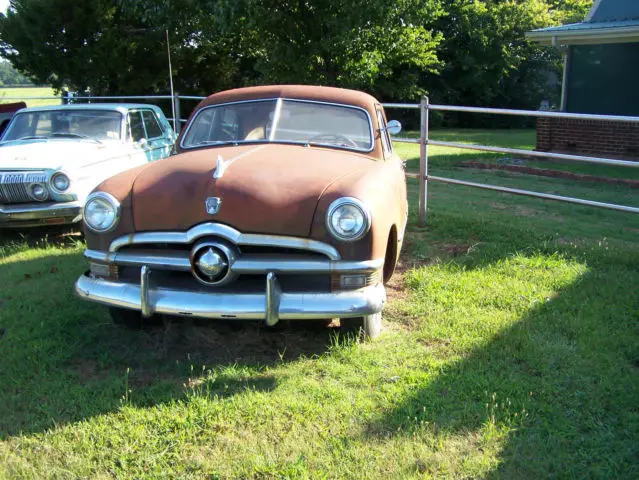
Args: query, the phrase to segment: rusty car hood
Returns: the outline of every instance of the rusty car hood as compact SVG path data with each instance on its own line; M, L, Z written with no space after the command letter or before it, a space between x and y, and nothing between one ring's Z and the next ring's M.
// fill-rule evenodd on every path
M210 148L188 152L153 163L139 173L132 187L134 225L137 231L184 230L203 222L217 222L229 225L243 232L248 232L308 237L317 204L323 193L333 182L356 171L372 169L378 165L376 161L363 155L328 148L275 144L252 144L248 145ZM208 214L205 205L207 197L218 197L222 204L217 214ZM214 178L219 157L226 167L221 178Z

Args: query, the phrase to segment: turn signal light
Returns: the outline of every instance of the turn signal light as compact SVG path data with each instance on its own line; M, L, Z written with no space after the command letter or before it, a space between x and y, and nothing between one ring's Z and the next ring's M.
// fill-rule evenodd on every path
M353 290L362 288L376 284L379 279L379 272L373 272L375 273L361 274L347 274L343 275L337 274L333 274L331 278L331 285L332 291L343 290Z

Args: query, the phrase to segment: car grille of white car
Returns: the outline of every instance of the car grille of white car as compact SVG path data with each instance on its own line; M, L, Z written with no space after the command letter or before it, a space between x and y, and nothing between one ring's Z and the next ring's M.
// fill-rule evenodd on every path
M34 184L39 183L48 191L46 183L46 174L42 172L0 172L0 203L19 203L32 202L37 201L29 194L29 187Z

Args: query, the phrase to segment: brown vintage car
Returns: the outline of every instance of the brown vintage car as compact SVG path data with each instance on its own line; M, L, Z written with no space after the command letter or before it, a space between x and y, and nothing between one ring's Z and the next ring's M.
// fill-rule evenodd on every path
M370 338L378 335L381 329L381 313L386 298L384 285L393 273L401 247L407 219L406 185L403 164L394 152L389 134L402 128L397 121L387 123L382 105L370 95L352 90L309 86L264 86L223 91L206 98L196 108L176 143L177 155L118 174L99 185L88 198L84 212L89 270L76 281L76 293L83 298L110 306L114 321L133 326L156 314L225 319L263 319L269 327L284 319L317 319L340 318L342 325L361 327Z

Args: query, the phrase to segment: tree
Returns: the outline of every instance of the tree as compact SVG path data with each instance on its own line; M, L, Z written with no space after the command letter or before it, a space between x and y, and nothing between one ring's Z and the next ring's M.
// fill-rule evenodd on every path
M235 7L227 25L241 25L244 30L252 33L246 40L254 43L248 50L256 57L255 68L259 73L259 80L265 83L304 83L347 87L367 90L385 99L414 98L423 92L418 82L421 72L435 72L440 65L435 50L440 38L439 34L424 27L442 14L439 0L331 0L244 0L242 8Z
M224 65L226 77L235 81L237 85L260 83L305 83L365 89L387 98L414 97L423 92L418 83L420 72L436 70L439 66L435 51L441 35L427 30L424 25L441 15L440 0L313 0L210 0L181 2L145 0L125 0L126 8L142 16L151 24L171 24L176 37L183 38L179 51L195 50L208 61ZM193 35L188 40L183 28L185 24ZM192 22L174 20L185 14Z
M0 86L15 85L32 85L32 83L29 79L14 68L11 63L5 60L0 60Z
M135 33L140 24L122 13L110 0L93 0L89 2L78 2L74 0L13 0L6 15L0 15L0 49L2 56L10 60L16 68L33 76L39 83L48 84L59 90L65 86L75 90L85 91L89 87L94 94L128 92L142 85L147 85L147 92L157 86L158 80L152 72L156 67L150 54L155 46L148 36L143 42Z
M414 101L427 92L434 102L535 108L547 93L547 74L558 69L560 58L556 51L529 44L523 36L527 30L583 18L592 0L94 0L85 2L73 0L13 0L6 15L0 15L0 53L19 69L41 83L50 83L54 88L89 89L95 94L143 94L168 91L168 67L165 34L169 32L176 88L182 92L205 94L225 88L268 83L301 83L339 86L367 90L383 100Z
M79 91L88 90L95 95L168 93L168 64L165 31L170 31L177 89L191 93L210 92L210 88L229 88L235 84L237 69L225 56L224 41L199 43L200 32L204 30L198 5L202 2L187 0L179 2L148 2L153 5L145 14L125 1L97 0L82 2L75 0L13 0L7 15L0 15L0 53L20 70L35 78L37 82L51 84L57 91L64 87Z
M437 50L438 58L445 64L437 76L423 76L423 84L430 93L432 102L463 105L496 106L507 108L527 108L536 109L544 98L557 101L558 92L549 86L549 77L560 77L561 67L559 52L554 49L542 48L527 41L524 36L527 31L561 23L566 20L577 21L582 19L593 0L444 0L445 15L438 19L432 28L442 32L444 38ZM464 121L481 122L482 116L446 115L450 118Z

